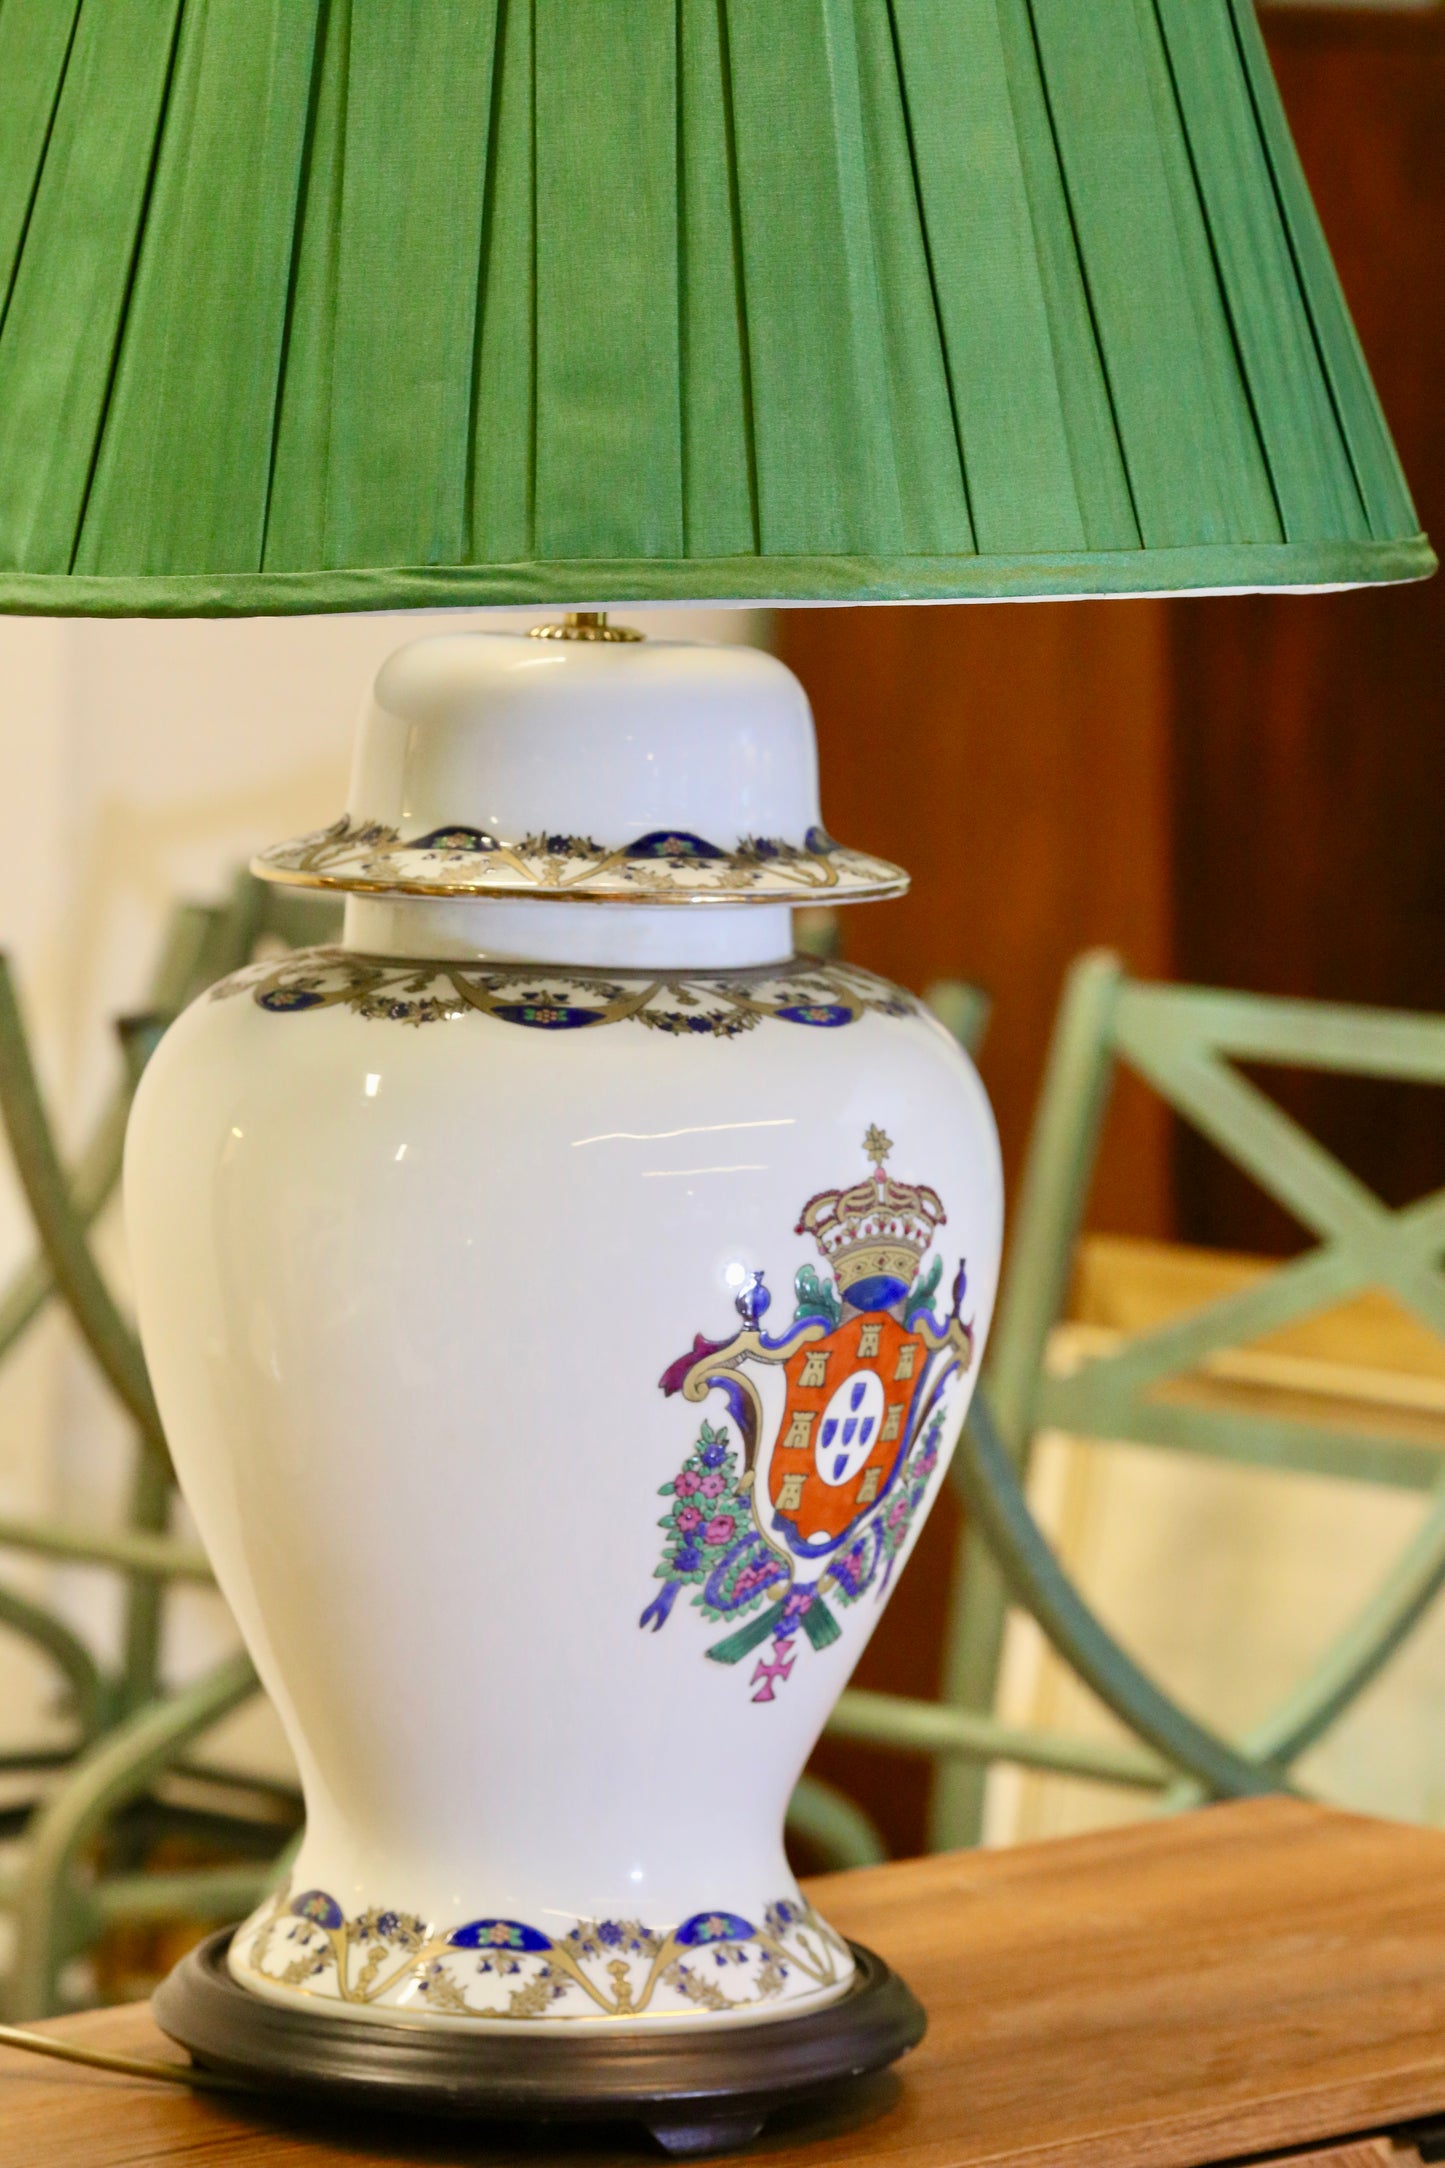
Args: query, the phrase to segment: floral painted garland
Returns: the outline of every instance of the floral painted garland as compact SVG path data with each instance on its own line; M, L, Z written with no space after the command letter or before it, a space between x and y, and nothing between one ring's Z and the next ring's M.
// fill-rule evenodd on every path
M872 1589L881 1604L939 1462L944 1416L940 1409L909 1454L883 1505L861 1524L846 1548L810 1586L799 1584L791 1567L755 1533L750 1501L752 1486L742 1489L726 1426L715 1432L706 1421L679 1475L659 1490L670 1506L658 1524L665 1534L662 1555L655 1574L666 1586L643 1613L639 1623L660 1631L679 1592L687 1588L705 1620L736 1625L772 1597L769 1609L706 1650L712 1661L735 1664L771 1638L773 1650L760 1658L751 1680L754 1701L771 1702L793 1671L795 1639L800 1633L815 1650L824 1650L841 1638L841 1629L827 1602L830 1595L848 1608Z
M727 1910L696 1914L666 1932L633 1920L580 1921L557 1937L514 1919L478 1919L448 1930L400 1910L372 1908L350 1919L327 1891L313 1890L294 1896L282 1890L241 1933L236 1947L240 1965L269 1986L355 2005L385 2003L450 2017L515 2020L581 2016L632 2017L665 2004L656 2014L734 2010L843 1984L853 1968L848 1946L800 1897L769 1904L759 1925Z
M869 1011L892 1016L927 1014L921 1003L892 985L850 965L814 965L805 959L719 974L657 975L538 965L495 966L370 956L337 947L322 947L245 967L211 989L212 1000L249 993L260 1008L278 1015L339 1006L367 1019L418 1025L478 1014L532 1029L564 1032L631 1020L676 1036L734 1037L768 1020L825 1029L849 1026Z
M806 895L867 898L901 894L909 884L901 868L843 847L816 826L801 842L751 836L726 849L688 831L652 831L620 847L603 846L588 836L536 832L510 844L477 827L459 822L404 840L394 826L344 816L324 830L268 848L252 862L258 876L292 885L384 894L530 894L622 899L802 900Z

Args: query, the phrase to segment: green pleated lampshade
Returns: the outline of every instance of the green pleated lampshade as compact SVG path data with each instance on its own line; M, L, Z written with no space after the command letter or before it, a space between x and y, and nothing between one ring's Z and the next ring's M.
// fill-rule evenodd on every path
M0 0L0 608L30 611L208 613L671 598L844 599L1037 595L1398 580L1432 569L1284 122L1249 0Z

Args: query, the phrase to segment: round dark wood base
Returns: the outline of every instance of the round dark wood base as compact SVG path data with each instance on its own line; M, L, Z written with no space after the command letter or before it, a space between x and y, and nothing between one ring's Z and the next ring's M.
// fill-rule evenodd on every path
M201 2065L270 2093L364 2108L505 2122L629 2120L643 2124L675 2155L714 2152L745 2144L777 2109L833 2097L841 2084L885 2068L921 2040L927 2023L922 2007L904 1982L874 1952L853 1944L858 1971L848 1994L817 2012L753 2023L626 2033L588 2024L573 2030L486 2032L343 2018L268 2002L237 1984L225 1965L230 1930L211 1935L178 1964L151 1999L156 2022Z

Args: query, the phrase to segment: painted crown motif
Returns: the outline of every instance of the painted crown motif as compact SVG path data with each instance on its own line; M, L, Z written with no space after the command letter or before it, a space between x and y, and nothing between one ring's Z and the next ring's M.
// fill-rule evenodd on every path
M891 1139L875 1124L868 1129L862 1144L873 1165L873 1174L848 1190L819 1192L804 1207L794 1232L812 1234L834 1275L839 1295L858 1310L886 1309L905 1297L921 1259L946 1215L937 1193L928 1186L903 1183L885 1174L885 1162L893 1148Z

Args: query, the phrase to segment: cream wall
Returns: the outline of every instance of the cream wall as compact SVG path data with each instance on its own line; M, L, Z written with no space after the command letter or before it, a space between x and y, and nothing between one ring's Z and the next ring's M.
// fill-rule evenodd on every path
M342 809L353 725L378 666L398 644L423 632L474 625L528 625L546 613L532 611L206 622L69 622L0 618L0 791L7 841L0 859L0 941L11 956L52 1110L73 1150L116 1072L111 1020L142 1000L167 906L178 896L212 898L260 843L323 825ZM128 1452L125 1432L60 1320L45 1322L0 1373L0 1513L52 1511L100 1521L121 1511ZM54 1675L0 1631L0 1750L48 1721ZM105 1575L29 1567L0 1552L0 1570L11 1582L59 1594L68 1612L102 1643L113 1639L116 1593ZM757 612L627 611L628 619L666 638L765 639L768 620ZM193 1669L229 1635L214 1599L185 1598L168 1654L177 1676ZM24 1216L7 1162L0 1173L0 1277L6 1278L27 1249ZM101 1237L107 1261L123 1282L123 1246L113 1214Z

